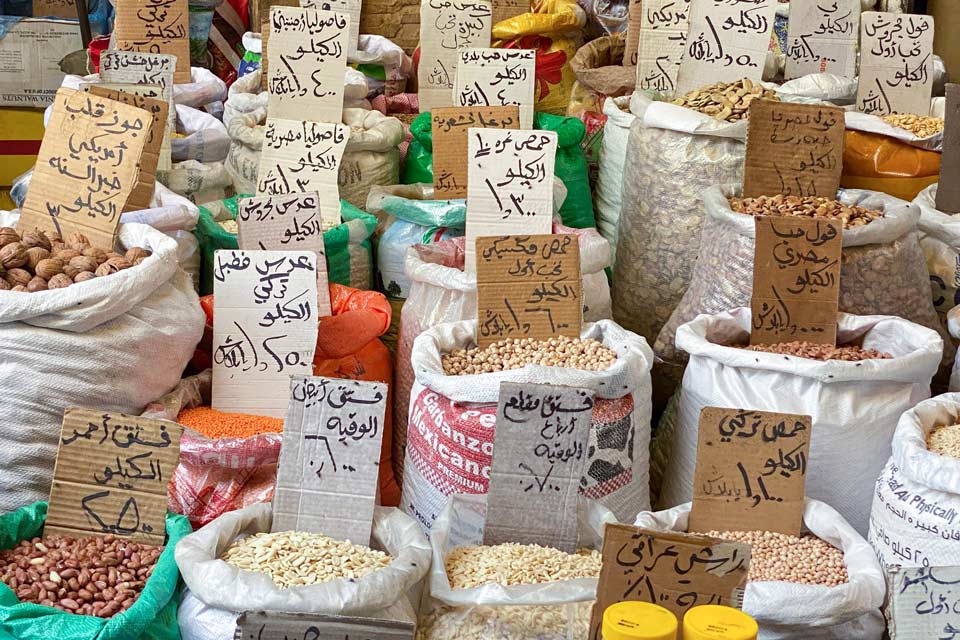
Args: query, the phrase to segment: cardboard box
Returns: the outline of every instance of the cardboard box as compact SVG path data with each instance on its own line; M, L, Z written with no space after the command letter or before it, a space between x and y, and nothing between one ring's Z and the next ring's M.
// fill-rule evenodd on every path
M14 179L34 166L44 132L43 119L43 110L5 107L0 109L0 187L9 188L13 183Z
M65 74L60 69L59 62L67 55L82 48L79 24L76 20L38 19L27 18L17 22L0 40L0 106L27 106L44 107L51 104Z

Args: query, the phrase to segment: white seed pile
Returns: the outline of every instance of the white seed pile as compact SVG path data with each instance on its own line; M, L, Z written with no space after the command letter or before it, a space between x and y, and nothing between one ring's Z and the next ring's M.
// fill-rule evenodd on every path
M270 576L274 583L281 588L314 584L341 578L357 579L388 566L391 560L390 556L382 552L345 541L338 541L323 535L291 531L273 533L261 533L236 541L223 555L221 559L239 569L264 573Z
M551 606L493 606L461 607L439 606L422 614L418 624L417 640L515 640L520 639L553 640L568 640L572 638L587 638L589 634L589 625L593 601Z
M960 459L960 424L946 425L938 427L930 432L927 437L927 446L929 451L942 455Z
M549 547L508 543L494 546L474 546L458 547L451 552L446 561L446 571L452 589L464 589L489 584L499 584L505 586L524 584L537 584L579 578L599 577L602 556L599 552L584 549L575 554L569 554Z
M444 355L441 362L446 375L463 375L487 373L515 369L531 364L599 371L609 368L617 359L616 354L597 340L566 337L562 336L543 341L527 338L510 338L496 342L484 348L460 349Z
M738 531L722 532L712 531L705 535L751 544L751 558L748 581L783 581L811 585L836 586L849 582L842 551L815 536L807 535L799 537L774 532L760 531Z

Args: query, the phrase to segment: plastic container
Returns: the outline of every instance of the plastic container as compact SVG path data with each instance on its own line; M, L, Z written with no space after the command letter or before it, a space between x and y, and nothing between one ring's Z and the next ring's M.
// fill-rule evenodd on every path
M685 615L683 621L683 640L756 640L759 632L759 627L756 621L749 615L737 609L716 605L702 605L691 608Z
M603 616L601 632L602 640L677 640L678 620L672 612L660 606L645 602L630 601L617 603L606 608Z

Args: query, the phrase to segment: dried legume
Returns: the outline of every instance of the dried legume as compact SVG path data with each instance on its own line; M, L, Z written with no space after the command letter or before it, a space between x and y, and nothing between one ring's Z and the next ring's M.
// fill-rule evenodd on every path
M751 544L751 559L748 581L781 581L812 585L837 586L848 582L848 576L842 551L813 535L793 536L769 531L732 531L722 532L712 531L705 534L713 537Z
M926 439L928 450L934 453L955 458L960 458L960 424L938 426L928 434Z
M908 131L920 138L925 138L933 136L943 131L944 127L944 120L941 118L911 114L899 114L895 113L881 117L884 121L891 125Z
M162 547L138 543L110 535L104 537L76 538L66 536L53 535L21 541L16 547L0 552L0 578L16 595L19 600L51 607L70 613L109 618L131 607L142 591L162 551Z
M177 422L196 431L211 439L230 438L243 438L266 433L279 433L283 431L283 419L272 417L223 412L207 407L195 407L182 410L177 418Z
M616 361L616 354L598 341L591 339L584 340L562 336L543 341L527 338L518 339L510 338L496 342L482 349L461 349L442 356L442 366L446 375L464 375L494 372L520 368L528 364L534 364L599 371L609 368Z
M725 121L736 121L748 118L750 104L754 99L761 98L769 100L780 101L775 92L765 88L745 78L733 83L716 83L688 93L672 101L673 104L683 106Z
M448 556L445 567L452 589L464 589L489 584L499 584L505 586L524 584L538 584L555 581L599 576L601 556L598 551L583 549L572 555L549 547L509 543L493 546L468 546L455 548Z
M419 622L417 640L515 640L519 638L542 640L568 640L572 638L587 638L589 634L589 623L593 605L593 600L562 605L542 606L493 606L461 607L439 606L424 612Z
M775 216L793 216L842 220L846 229L865 225L883 216L882 212L855 205L848 205L826 197L813 197L787 196L781 195L744 198L733 197L729 199L731 209L738 213L756 216L760 215Z
M801 341L794 341L785 343L766 345L750 345L742 348L752 351L789 355L805 358L824 361L829 360L860 361L874 359L891 359L893 355L873 349L865 349L857 345L845 345L837 346Z
M392 560L388 554L367 547L333 539L323 535L292 531L274 533L259 533L236 541L223 555L221 559L240 569L268 574L279 588L316 584L340 578L357 579L388 566Z

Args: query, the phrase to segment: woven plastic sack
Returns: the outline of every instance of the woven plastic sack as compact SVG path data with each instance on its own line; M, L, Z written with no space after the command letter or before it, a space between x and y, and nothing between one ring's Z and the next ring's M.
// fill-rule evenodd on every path
M554 173L566 186L567 198L559 210L564 225L576 228L594 227L595 223L586 162L580 145L585 135L585 126L580 120L537 112L534 118L534 129L553 131L559 134ZM429 112L419 114L410 127L412 138L403 173L403 182L408 184L419 183L433 183L431 117Z
M839 301L840 311L860 315L886 315L902 317L940 332L946 345L944 356L952 362L953 350L948 335L941 325L929 295L929 282L924 258L917 239L916 226L921 213L917 206L881 193L842 189L837 196L843 202L881 211L885 214L867 225L844 230ZM670 364L682 366L687 357L674 347L674 335L678 327L704 313L715 314L750 304L753 281L754 239L754 217L731 211L726 197L737 194L739 188L714 186L707 190L703 197L707 218L703 226L701 243L690 286L657 337L654 347L657 356Z
M955 342L960 340L960 305L949 311L947 317L948 329ZM951 374L949 382L949 392L960 392L960 362L955 362Z
M175 163L169 172L158 172L157 180L176 193L184 196L196 204L200 205L231 196L234 191L232 178L226 169L224 162L215 162L205 163L194 160L187 160Z
M171 138L171 153L173 161L195 160L203 163L225 161L230 145L230 139L222 122L208 113L182 105L176 105L177 117L177 135Z
M940 318L942 326L947 327L947 315L951 309L960 304L960 217L936 210L936 198L938 185L934 184L920 192L912 202L920 208L921 213L918 225L919 242L925 256L929 275L933 304Z
M461 321L476 318L476 277L464 272L464 238L455 239L424 246L415 245L408 250L404 270L411 282L408 298L402 309L396 361L394 408L395 427L393 459L397 478L402 478L410 395L415 376L411 364L411 357L414 341L421 332L442 323ZM609 264L609 244L594 230L573 230L554 224L553 233L577 233L580 252L582 287L584 298L584 322L590 322L610 318L610 289L604 270Z
M0 376L0 387L6 391L0 410L0 422L4 445L0 450L0 511L9 511L48 496L64 409L78 406L137 415L148 403L175 387L203 332L203 316L189 276L177 267L177 242L160 232L144 225L131 223L120 226L119 242L124 248L139 246L154 252L144 263L118 273L61 289L25 295L0 290L0 352L4 353Z
M184 608L194 615L179 617L182 640L233 640L237 613L245 611L278 611L290 613L374 617L415 622L415 604L407 594L426 576L430 562L430 546L413 519L394 508L375 507L371 547L389 553L392 559L388 567L356 579L340 578L312 585L280 588L266 574L240 570L219 559L223 553L238 537L271 530L272 504L257 504L221 516L202 529L182 539L176 549L176 560L189 591L184 597Z
M928 451L926 438L935 427L960 423L960 394L948 393L921 402L901 416L893 437L892 456L877 479L870 519L869 539L885 568L895 565L910 567L956 566L960 560L960 462L957 458Z
M200 67L191 67L191 83L174 84L173 97L176 104L199 109L211 104L224 101L227 96L227 87L223 80L218 77L208 69Z
M346 285L358 289L371 289L373 285L373 264L370 238L376 227L376 218L341 200L342 224L324 232L324 240L329 282ZM213 294L213 263L215 251L225 249L238 249L237 236L223 228L219 223L235 220L237 215L237 197L209 203L200 207L200 213L195 232L200 246L201 258L201 295Z
M885 623L880 608L884 601L886 586L883 573L871 546L841 515L826 503L807 498L804 506L803 529L842 551L849 579L847 583L832 587L777 581L756 581L747 583L742 609L759 624L758 640L879 640L884 636ZM636 526L659 531L686 532L691 505L687 503L669 510L653 513L641 513L636 520Z
M941 153L923 149L900 140L880 134L846 129L841 186L845 188L870 190L886 193L898 198L909 201L915 198L919 192L939 180Z
M592 112L598 115L602 114L602 106L607 98L613 97L628 96L633 93L636 81L636 67L623 65L625 42L624 33L596 38L581 47L569 62L576 78L565 115L581 118L583 113Z
M593 193L597 228L601 235L609 241L611 248L612 260L615 264L619 222L622 203L625 164L631 127L636 117L629 109L631 99L627 97L607 98L603 103L603 114L606 118L603 130L598 166L598 176Z
M167 513L165 547L158 560L140 595L130 608L108 619L91 616L73 614L37 604L19 602L14 593L6 584L0 584L0 631L16 639L99 640L179 640L177 621L178 588L179 574L174 558L174 549L178 542L191 531L189 523L181 516ZM36 502L0 516L0 549L10 549L25 539L41 536L47 510L47 502Z
M866 534L875 477L889 458L891 438L901 414L930 395L930 381L940 361L942 341L934 331L895 317L838 315L838 344L853 343L892 354L894 359L876 359L859 362L825 361L744 350L735 345L749 344L750 308L741 308L729 313L702 316L680 327L677 333L678 346L690 355L675 411L663 414L656 437L668 439L668 456L659 504L669 508L692 499L700 411L706 406L735 407L812 416L812 431L805 495L830 503L857 531Z
M597 584L597 578L577 578L533 585L511 585L490 584L467 589L451 589L445 566L448 555L455 547L482 544L486 510L486 495L453 495L433 526L430 540L433 561L429 577L429 597L425 597L420 619L419 640L585 640L589 634L589 625ZM579 547L600 550L604 524L616 522L614 515L595 501L580 500L578 506Z
M414 343L411 362L416 378L410 397L406 453L403 472L401 508L416 518L428 532L452 493L486 494L494 442L497 406L501 382L536 383L583 387L596 393L583 478L580 482L580 495L599 502L624 520L649 507L648 450L650 438L650 408L652 352L643 339L606 319L584 326L580 337L598 340L617 353L617 363L602 372L534 365L502 372L456 376L443 374L441 355L475 345L476 319L438 325L423 332Z

